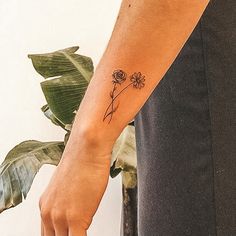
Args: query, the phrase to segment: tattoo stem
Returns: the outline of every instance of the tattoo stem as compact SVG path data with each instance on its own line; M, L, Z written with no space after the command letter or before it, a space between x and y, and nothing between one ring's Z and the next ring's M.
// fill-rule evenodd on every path
M116 84L114 84L113 89L110 95L110 96L112 99L111 103L107 109L106 110L103 120L104 121L106 117L105 117L110 106L113 102L114 100L114 92L116 89Z
M132 82L129 84L124 88L114 97L112 97L112 100L107 109L104 116L103 121L105 120L107 116L111 115L111 118L114 111L113 110L113 103L116 98L126 89L131 85L134 83ZM112 107L112 111L107 114L106 114L108 110L110 107L111 105ZM114 88L113 91L114 93Z
M112 96L112 108L111 108L113 112L114 100L114 92L116 88L116 84L115 84L113 89ZM110 123L111 119L112 119L113 113L111 113L111 115L109 123Z

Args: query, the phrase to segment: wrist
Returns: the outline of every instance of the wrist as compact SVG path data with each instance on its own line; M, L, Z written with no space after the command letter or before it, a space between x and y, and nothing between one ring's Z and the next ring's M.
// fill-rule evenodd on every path
M104 132L98 127L90 125L82 125L81 122L78 126L76 122L74 122L71 132L69 142L75 147L82 148L88 150L89 150L89 152L93 153L99 156L103 156L110 155L112 151L113 146L116 140L115 138L114 138L106 132Z

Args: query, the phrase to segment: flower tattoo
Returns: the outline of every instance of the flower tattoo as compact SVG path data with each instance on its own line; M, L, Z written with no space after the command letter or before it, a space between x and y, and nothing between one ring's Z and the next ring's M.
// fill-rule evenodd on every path
M115 83L120 84L125 81L127 76L125 72L121 70L115 70L112 75L113 77L113 81L112 81L115 85Z
M131 83L130 83L123 88L120 92L116 93L117 87L117 86L121 86L122 83L127 80L127 75L123 70L120 69L116 70L112 73L113 80L112 78L113 87L112 92L111 90L110 95L111 101L106 110L103 119L104 122L107 117L111 117L110 118L108 123L110 123L113 116L113 114L117 109L119 105L119 102L116 107L114 107L114 103L118 96L131 85L136 89L140 89L144 87L145 85L144 80L145 82L145 76L140 73L142 72L136 72L131 75L130 78Z
M144 78L146 77L139 72L136 73L136 71L131 77L130 79L133 83L133 87L135 88L142 89L140 88L144 87L145 84L144 83L145 79Z

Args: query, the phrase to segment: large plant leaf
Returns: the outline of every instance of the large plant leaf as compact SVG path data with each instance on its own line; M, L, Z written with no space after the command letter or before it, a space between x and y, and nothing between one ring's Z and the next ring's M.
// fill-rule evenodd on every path
M81 55L75 53L79 47L73 47L65 49L56 51L51 53L41 54L32 54L28 56L32 61L33 65L37 72L43 76L46 80L40 83L48 104L48 106L56 118L60 123L67 124L71 124L74 119L76 110L77 110L87 88L89 82L93 74L94 67L91 58ZM52 78L49 81L48 78Z
M38 171L43 164L48 164L57 165L61 158L64 148L64 142L41 142L33 140L29 140L21 143L12 149L7 155L4 161L0 167L0 212L17 205L22 202L22 194L25 199L29 191L35 176Z
M91 58L77 54L74 53L79 49L79 46L73 46L75 47L71 47L64 49L55 51L50 53L38 54L29 54L28 56L32 61L34 67L39 74L42 75L45 79L64 75L73 72L75 72L79 73L89 82L90 79L93 73L93 64Z

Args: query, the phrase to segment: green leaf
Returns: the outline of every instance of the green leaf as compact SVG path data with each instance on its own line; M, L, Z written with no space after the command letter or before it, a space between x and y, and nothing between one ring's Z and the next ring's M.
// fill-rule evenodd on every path
M46 80L41 83L41 87L43 91L49 107L51 111L58 121L64 124L72 124L77 110L82 100L86 90L89 82L93 74L94 67L91 58L81 55L75 53L79 47L73 47L65 49L56 51L51 53L41 54L32 54L28 56L32 61L33 65L37 72L43 76Z
M77 110L86 90L87 86L87 82L85 80L81 80L78 74L71 74L71 75L58 78L46 81L41 83L41 86L45 96L50 109L58 120L62 123L67 124L71 124L73 121Z
M111 163L113 163L110 170L110 177L114 177L122 171L125 172L136 173L137 162L136 151L135 129L136 128L132 125L128 125L122 132L116 141L113 147L112 154L112 158ZM129 183L129 185L134 185L137 183Z
M91 58L77 54L74 53L79 49L79 46L73 46L75 47L71 47L64 49L55 51L50 53L38 54L29 54L28 56L32 61L33 65L37 72L45 78L45 79L63 75L74 72L80 73L82 77L83 77L89 82L90 78L92 77L93 71L93 64Z
M41 108L42 111L46 117L50 120L51 120L52 123L58 126L61 126L64 130L66 125L61 122L58 120L50 109L47 103L46 105L45 105L42 107Z
M29 191L35 176L43 164L48 164L57 165L61 158L64 148L64 142L42 142L34 140L29 140L21 143L12 149L7 155L4 161L0 167L0 212L17 205L22 202L22 194L25 199Z

